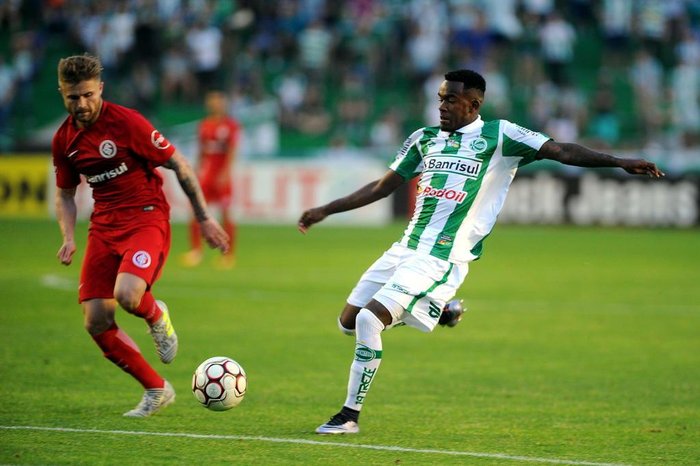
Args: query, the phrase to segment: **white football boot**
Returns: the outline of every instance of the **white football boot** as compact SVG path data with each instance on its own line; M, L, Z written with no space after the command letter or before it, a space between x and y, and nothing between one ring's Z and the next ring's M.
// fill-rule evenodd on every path
M342 413L338 413L331 418L328 422L318 427L315 431L318 434L352 434L359 433L359 426L357 422L348 419Z
M163 363L168 364L174 360L178 350L178 338L170 319L169 311L167 306L163 301L157 300L156 302L162 311L162 316L156 323L151 326L149 331L154 341L159 358Z
M139 418L151 416L163 408L175 402L175 391L171 384L166 379L164 388L158 389L147 389L138 405L133 409L123 414L126 417L130 417Z

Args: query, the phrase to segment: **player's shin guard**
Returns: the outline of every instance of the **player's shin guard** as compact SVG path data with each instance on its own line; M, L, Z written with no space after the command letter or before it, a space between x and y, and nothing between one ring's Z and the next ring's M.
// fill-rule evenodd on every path
M380 319L367 309L363 308L356 318L356 338L355 357L350 369L347 397L344 406L359 411L361 410L364 400L381 362L382 352L381 332L385 328Z
M146 291L136 309L129 311L131 313L143 318L151 325L155 324L159 320L162 315L162 310L158 306L155 299L150 291Z
M105 357L140 382L145 389L158 388L164 388L164 379L159 376L143 357L138 347L128 335L118 328L114 323L108 330L92 337L103 352Z

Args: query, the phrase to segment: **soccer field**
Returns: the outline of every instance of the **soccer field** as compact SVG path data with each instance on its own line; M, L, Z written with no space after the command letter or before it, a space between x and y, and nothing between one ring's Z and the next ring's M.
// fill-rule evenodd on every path
M0 464L397 464L406 465L445 464L700 465L700 236L697 231L498 226L485 244L484 260L474 262L459 295L470 310L456 328L438 328L429 336L405 327L384 333L384 359L360 419L360 435L322 438L312 431L341 407L355 341L337 331L336 320L345 298L365 268L401 234L401 223L383 229L316 226L305 237L293 227L241 226L237 267L229 272L213 268L214 252L199 269L181 269L176 258L186 247L184 225L175 225L170 261L153 293L168 303L180 340L180 354L169 367L159 363L144 322L120 310L116 319L177 391L177 403L150 419L136 420L121 417L142 397L139 385L104 359L83 328L76 290L81 253L70 268L62 267L55 258L61 237L53 221L0 220L0 339ZM238 360L248 372L249 390L242 404L229 412L209 412L198 405L189 388L192 371L202 360L222 354ZM79 225L79 253L83 251L86 225Z

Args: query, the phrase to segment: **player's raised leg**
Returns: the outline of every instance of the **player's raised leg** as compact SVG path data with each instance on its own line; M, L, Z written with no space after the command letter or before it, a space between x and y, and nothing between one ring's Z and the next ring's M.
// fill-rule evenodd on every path
M346 335L355 336L356 319L362 307L351 305L353 304L346 303L346 304L340 315L338 319L338 327L340 331Z
M466 310L463 304L463 300L459 299L453 299L447 303L444 307L439 319L438 324L442 326L455 327L461 320L463 315Z
M391 313L380 303L372 299L366 307L361 309L356 318L356 342L354 358L350 370L346 399L342 409L328 421L316 429L316 433L323 434L350 434L359 432L359 416L364 400L381 362L382 356L382 344L381 333L392 320Z
M151 292L147 290L147 282L140 277L130 273L119 273L117 277L114 291L115 297L119 303L126 311L143 318L147 321L159 357L163 363L170 363L176 356L178 349L178 338L171 321L168 308L163 301L156 301Z
M439 319L439 325L443 326L452 327L456 326L461 320L466 308L464 307L462 299L453 299L445 305ZM341 332L347 335L355 336L355 325L356 318L362 308L347 303L338 319L338 327Z
M135 409L125 413L125 416L136 417L145 417L153 414L174 401L175 394L172 388L148 363L143 357L136 343L122 330L118 327L114 319L116 304L115 299L93 299L82 302L85 328L102 351L105 357L134 378L144 387L145 391L143 398Z

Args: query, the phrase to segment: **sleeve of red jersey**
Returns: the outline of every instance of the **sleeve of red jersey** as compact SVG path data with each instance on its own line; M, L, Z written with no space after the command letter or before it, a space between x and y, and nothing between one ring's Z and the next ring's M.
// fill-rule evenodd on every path
M80 184L80 175L69 162L65 149L65 145L63 142L63 138L59 136L59 133L56 133L53 138L52 143L52 154L55 176L56 174L56 187L63 189L70 189L74 188Z
M162 165L172 156L175 151L175 147L157 130L152 125L145 117L139 113L134 111L128 123L129 127L130 141L132 150L140 156L152 162L156 165Z

